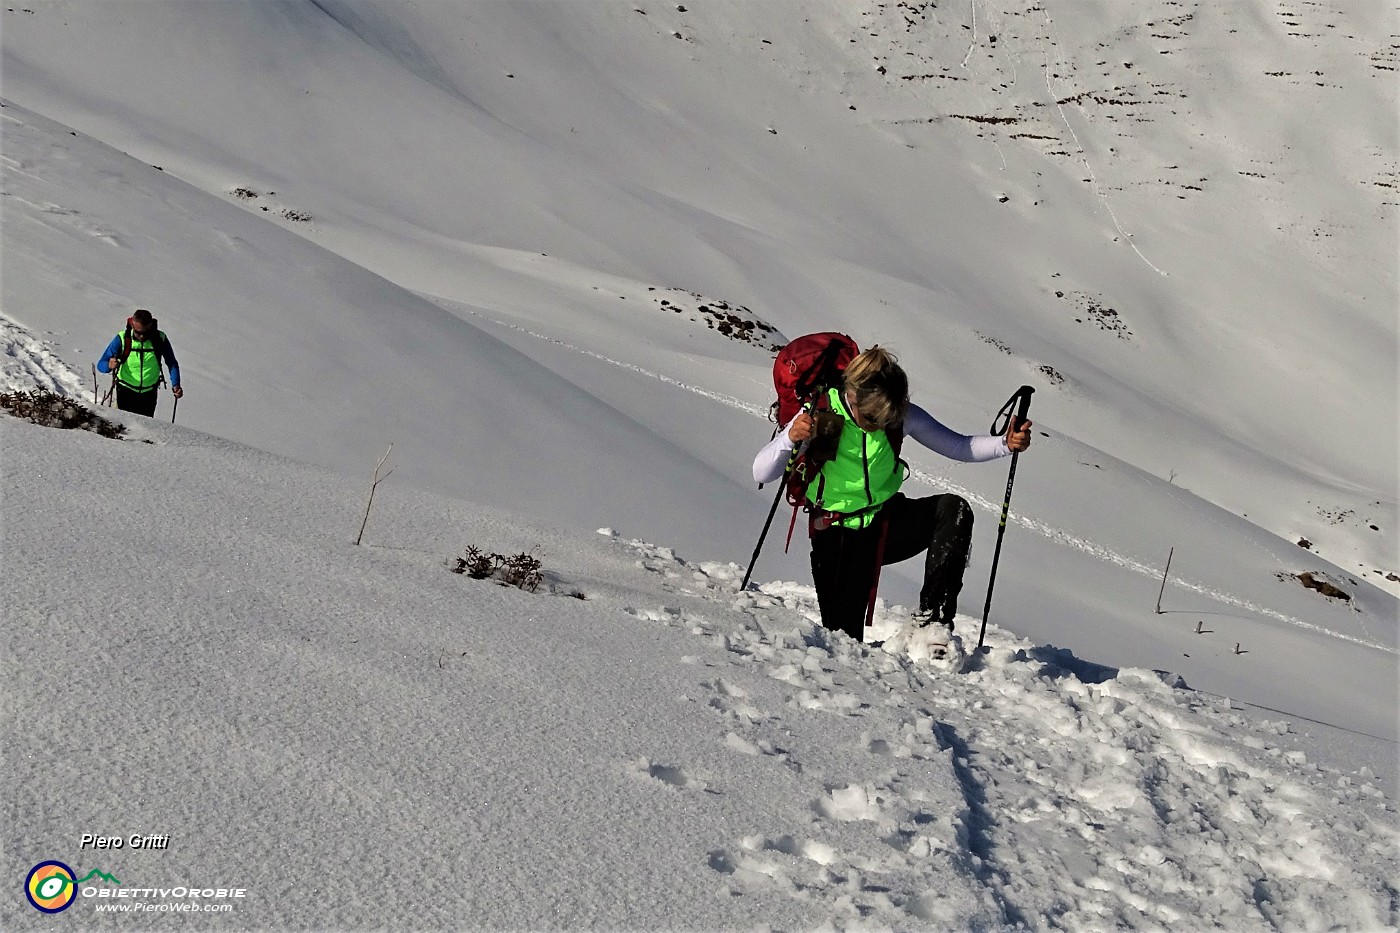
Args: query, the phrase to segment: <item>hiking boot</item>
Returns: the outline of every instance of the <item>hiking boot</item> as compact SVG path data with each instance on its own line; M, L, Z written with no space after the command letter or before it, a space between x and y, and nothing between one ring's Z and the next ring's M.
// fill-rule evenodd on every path
M935 657L941 657L951 642L953 627L945 623L932 624L921 630L924 634L924 642L930 649Z
M950 630L954 628L953 611L942 611L931 608L923 608L913 614L913 620L916 626L922 628L937 622Z
M922 609L914 614L913 620L923 642L931 650L933 657L942 657L950 644L954 626L952 620L940 618L941 613L933 609Z

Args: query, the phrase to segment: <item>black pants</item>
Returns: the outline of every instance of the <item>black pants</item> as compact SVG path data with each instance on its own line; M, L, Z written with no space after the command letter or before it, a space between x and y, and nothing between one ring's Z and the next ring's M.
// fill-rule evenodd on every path
M133 389L118 383L116 390L116 397L117 407L121 410L131 412L149 417L154 417L157 405L157 390L153 388L143 391Z
M824 627L862 639L867 608L876 582L876 557L880 550L880 537L884 535L883 555L879 563L886 565L900 562L926 551L924 581L920 596L920 610L932 612L937 620L952 626L970 548L973 519L971 508L963 498L948 493L913 500L899 493L886 504L868 528L852 530L834 526L812 535L811 565Z

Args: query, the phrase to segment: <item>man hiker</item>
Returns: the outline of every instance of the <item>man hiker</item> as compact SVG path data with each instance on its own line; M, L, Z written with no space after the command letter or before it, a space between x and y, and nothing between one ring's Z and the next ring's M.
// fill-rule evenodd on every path
M950 459L967 462L987 461L1025 450L1031 442L1030 421L1012 419L1006 434L966 436L950 430L908 399L908 378L892 353L878 345L856 356L844 370L841 387L828 390L817 415L803 409L756 455L752 477L761 484L781 478L796 446L814 438L818 417L834 425L822 433L835 438L835 452L808 483L806 498L811 508L811 565L823 626L862 639L868 606L873 603L879 568L927 552L917 625L940 624L944 641L950 635L970 549L973 515L965 499L948 493L912 499L899 491L907 470L897 455L901 434Z
M180 380L179 365L170 342L148 310L139 308L128 320L125 331L118 333L104 351L97 365L100 373L114 373L117 408L150 417L155 413L157 402L157 389L164 380L162 361L168 366L171 391L176 400L183 396Z

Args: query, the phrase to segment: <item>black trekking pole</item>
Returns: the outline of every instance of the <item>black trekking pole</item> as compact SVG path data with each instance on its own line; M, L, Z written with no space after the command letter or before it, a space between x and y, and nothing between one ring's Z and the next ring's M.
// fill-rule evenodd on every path
M741 592L746 590L753 572L758 556L765 541L785 489L787 470L778 481L778 489L752 556L740 588Z
M997 540L993 558L984 611L977 648L978 653L983 651L984 639L992 601L993 590L1006 526L1019 453L1015 451L1012 456L1005 496L1001 512ZM992 434L1003 434L1013 426L1022 424L1027 418L1033 387L1023 385L1007 402L999 412L991 430ZM1002 423L1003 415L1007 420ZM1012 413L1013 406L1017 410Z
M746 591L760 552L770 528L779 504L787 487L788 477L802 452L807 448L808 440L794 447L781 477L776 481L779 487L775 496L762 531L755 548L749 565L740 587L741 592Z
M178 408L179 398L177 395L173 400L173 404L171 422L173 424L175 423L176 415Z

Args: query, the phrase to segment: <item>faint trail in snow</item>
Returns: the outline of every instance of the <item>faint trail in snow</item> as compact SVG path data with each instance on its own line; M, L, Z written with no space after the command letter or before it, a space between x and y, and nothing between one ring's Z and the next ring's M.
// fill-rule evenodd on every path
M1273 559L1277 560L1276 556L1258 543L1252 540L1246 539L1248 544L1257 552ZM1357 614L1357 622L1365 638L1374 638L1362 614ZM1188 504L1176 492L1177 487L1172 484L1172 488L1167 493L1168 497L1180 503L1184 509ZM1223 524L1207 513L1203 516L1206 521L1223 531L1228 532ZM1361 641L1360 644L1371 646L1369 642Z
M494 318L475 310L462 308L469 313L497 325L691 392L741 411L767 419L769 410L723 394L709 391L660 374ZM1077 549L1098 559L1151 578L1160 577L1161 569L1032 518L1012 512L1007 519L1056 543ZM1400 650L1313 624L1184 578L1173 577L1170 585L1202 595L1215 601L1311 631L1399 656ZM1001 505L933 474L911 467L910 478L932 487L962 496L972 504L990 513L999 515Z
M998 142L993 138L989 136L989 140L997 151L1001 159L1001 170L1004 171L1008 168L1008 164L1004 152Z
M1008 521L1013 522L1057 543L1075 548L1096 558L1155 579L1161 576L1161 568L1149 565L1108 548L1013 511L1008 516ZM1216 601L1318 633L1399 656L1400 650L1325 628L1183 578L1176 577L1169 580L1172 586L1191 591ZM958 495L986 511L1000 515L1001 505L944 479L911 467L911 477L929 485Z
M967 54L962 63L962 67L966 68L976 44L976 0L970 0L971 6L973 37ZM1008 163L1004 152L997 139L997 133L989 132L986 137L997 151L1001 161L1001 171L1007 171ZM1001 54L1011 66L1011 79L1009 83L1014 85L1016 81L1016 63L1003 42ZM992 27L994 31L997 24L993 22ZM995 43L995 34L991 40ZM990 89L990 81L987 85Z
M83 398L87 390L81 377L51 351L51 344L36 337L28 328L0 313L0 389L15 391L40 389L75 398Z
M745 402L734 397L709 391L635 365L609 357L523 327L505 322L469 308L459 307L464 311L499 326L555 345L569 350L691 392L745 412L767 418L769 410Z
M1044 71L1047 91L1082 158L1084 167L1088 174L1095 193L1109 215L1120 235L1135 253L1153 270L1164 277L1169 275L1154 264L1138 249L1130 233L1126 231L1113 209L1088 159L1085 148L1070 124L1059 96L1052 84L1048 48L1051 43L1048 38L1053 35L1053 26L1046 6L1042 3L1041 8L1047 27L1047 47Z
M972 35L968 50L960 66L966 68L976 46L977 38L976 0L970 0L972 31Z

